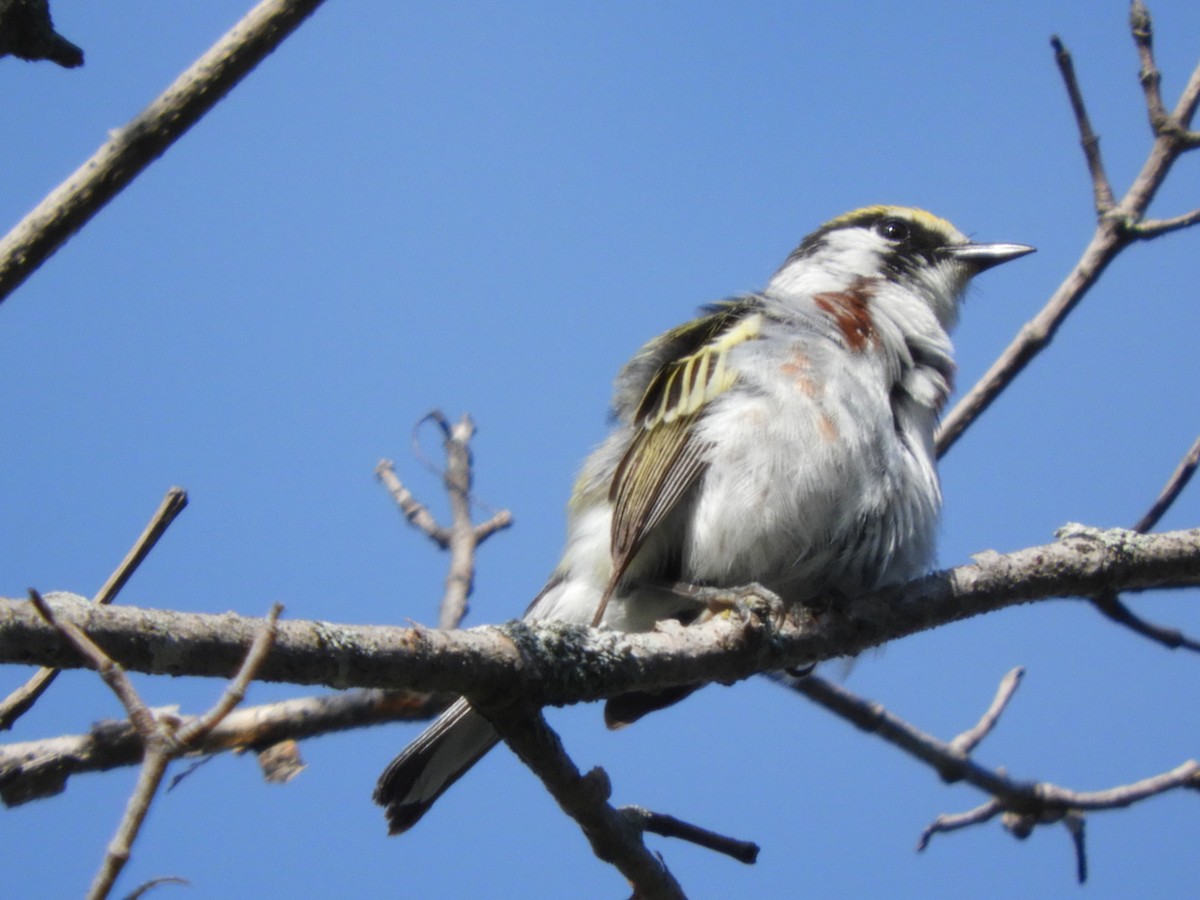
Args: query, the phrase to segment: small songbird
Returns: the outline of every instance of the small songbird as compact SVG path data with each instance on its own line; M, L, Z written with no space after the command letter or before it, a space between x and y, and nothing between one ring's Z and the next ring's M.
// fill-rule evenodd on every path
M933 437L937 417L950 392L955 367L949 333L970 278L986 269L1034 250L1018 243L973 243L950 223L920 209L872 205L837 217L805 238L761 291L707 306L699 317L650 341L621 369L615 384L613 433L586 459L571 498L565 551L553 575L524 615L527 620L558 620L628 631L651 630L662 619L692 620L700 613L696 593L681 586L730 588L759 582L789 603L827 602L916 578L931 567L941 499ZM441 794L499 741L491 724L460 699L391 762L379 780L373 799L385 808L392 834L409 829ZM693 688L610 699L606 718L614 727L680 698Z

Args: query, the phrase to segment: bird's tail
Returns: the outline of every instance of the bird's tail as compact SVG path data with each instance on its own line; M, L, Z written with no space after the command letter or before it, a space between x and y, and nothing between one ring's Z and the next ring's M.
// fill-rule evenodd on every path
M380 777L374 793L374 801L385 808L391 834L401 833L412 827L438 798L496 744L499 738L492 726L484 717L474 711L465 700L459 699L390 763Z

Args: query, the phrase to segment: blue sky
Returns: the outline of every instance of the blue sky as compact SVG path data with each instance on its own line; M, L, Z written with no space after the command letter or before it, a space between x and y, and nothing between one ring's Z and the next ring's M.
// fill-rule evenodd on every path
M962 387L971 384L1066 274L1093 229L1090 189L1048 39L1059 32L1072 50L1113 183L1122 192L1150 146L1124 3L1001 3L329 4L0 307L5 443L0 479L0 596L30 587L95 592L171 485L187 487L192 503L120 598L129 604L257 615L279 600L290 617L350 622L434 622L446 559L406 526L372 475L377 459L393 456L406 483L443 512L437 480L409 453L410 428L430 408L474 415L480 511L510 507L517 526L482 548L470 624L517 616L555 563L573 469L603 434L611 376L641 343L712 299L759 287L804 234L832 215L875 201L926 206L980 239L1030 242L1040 252L979 279L956 335ZM691 896L1051 897L1077 892L1068 836L1048 828L1019 844L994 824L938 839L920 856L912 848L929 820L983 800L766 682L707 690L619 734L606 733L594 705L549 713L579 765L607 768L619 803L636 803L762 844L760 863L750 868L681 844L651 839ZM220 757L156 803L120 888L169 873L192 880L191 896L621 897L625 887L507 751L496 751L407 836L390 840L369 795L379 769L417 730L400 724L305 742L306 772L287 787L263 785L252 759ZM1034 365L945 458L941 563L1046 542L1065 521L1127 526L1140 516L1197 432L1200 314L1193 271L1200 231L1129 249ZM945 739L973 723L1010 667L1026 666L1025 685L978 760L1079 789L1098 789L1166 770L1197 754L1200 729L1193 702L1200 659L1156 648L1104 621L1081 602L1021 608L909 639L859 661L846 684ZM0 59L0 220L7 229L242 15L245 2L99 4L58 0L56 25L88 54L82 70ZM72 897L88 884L134 779L133 770L74 779L66 796L2 813L6 893ZM1195 797L1171 796L1089 820L1090 898L1197 895ZM12 739L76 732L120 710L92 674L66 673ZM1200 6L1154 2L1165 95L1171 104L1197 59ZM138 678L149 702L201 711L219 695L218 682ZM1200 172L1193 157L1180 163L1152 211L1169 216L1200 206ZM1151 617L1200 633L1194 593L1133 599ZM1192 490L1161 525L1188 528L1200 521L1200 494ZM283 686L255 685L251 704L296 694ZM5 691L27 673L0 674Z

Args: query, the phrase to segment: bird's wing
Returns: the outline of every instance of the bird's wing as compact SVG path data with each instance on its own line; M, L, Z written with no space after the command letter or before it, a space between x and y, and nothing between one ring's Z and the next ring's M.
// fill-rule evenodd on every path
M703 472L706 446L696 435L695 426L707 404L734 385L737 375L727 362L730 348L760 335L763 318L752 298L714 306L707 315L660 336L646 351L664 359L651 376L633 416L634 437L615 471L610 489L613 515L611 545L613 572L594 620L598 624L609 599L633 558L656 526L664 519Z

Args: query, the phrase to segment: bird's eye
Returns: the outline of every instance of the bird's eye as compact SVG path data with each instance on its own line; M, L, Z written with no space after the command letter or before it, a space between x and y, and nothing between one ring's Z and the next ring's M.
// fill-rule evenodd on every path
M878 234L892 243L902 243L910 237L910 225L901 219L891 218L881 220L876 228Z

